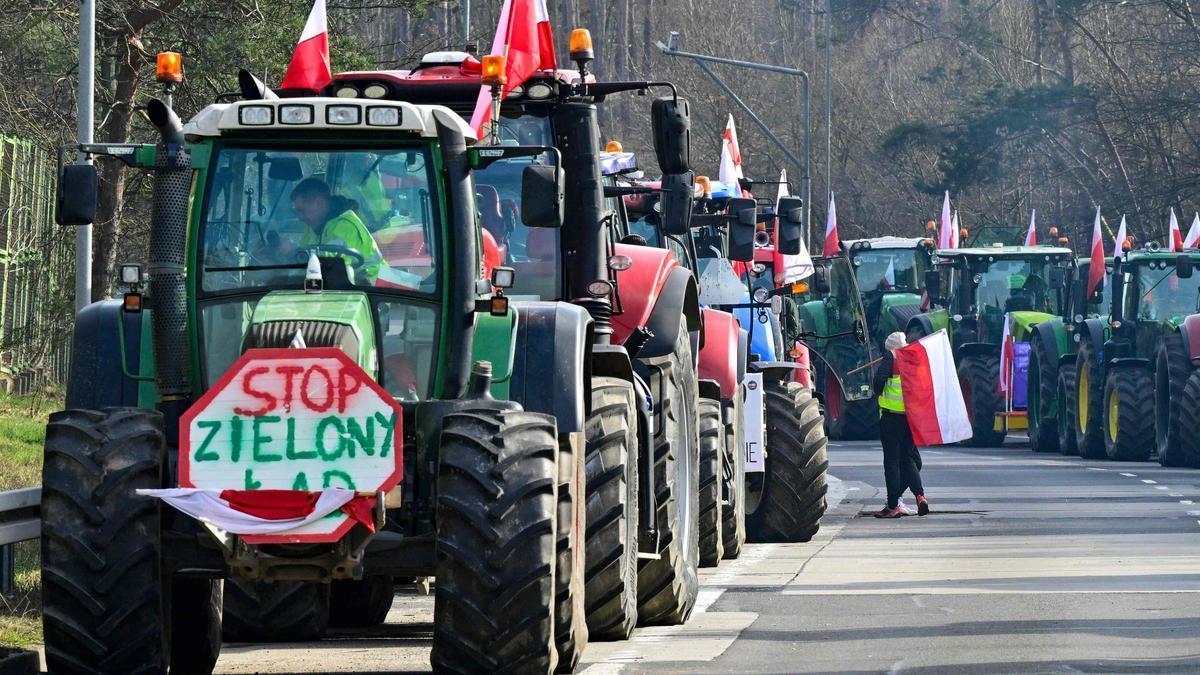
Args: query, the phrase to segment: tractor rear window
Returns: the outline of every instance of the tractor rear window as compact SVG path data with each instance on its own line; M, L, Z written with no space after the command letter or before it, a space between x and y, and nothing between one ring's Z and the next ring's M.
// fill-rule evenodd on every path
M987 262L986 269L976 272L973 279L977 290L976 297L976 310L982 314L1001 316L1005 313L1015 311L1035 311L1056 314L1060 313L1059 294L1048 286L1051 261L1040 259L1000 259Z
M249 288L302 288L310 255L318 255L326 288L367 287L433 294L437 289L437 258L441 231L436 194L432 186L429 145L379 150L309 150L220 147L213 163L202 216L201 248L202 288L207 292Z
M854 253L855 270L860 290L865 293L873 291L920 291L916 262L916 251L912 249L876 249Z

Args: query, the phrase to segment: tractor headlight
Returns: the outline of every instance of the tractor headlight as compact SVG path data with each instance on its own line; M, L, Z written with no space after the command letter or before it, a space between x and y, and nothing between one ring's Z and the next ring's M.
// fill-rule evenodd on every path
M239 111L239 124L246 126L264 126L271 125L273 121L273 108L270 106L257 106L244 106Z
M606 297L612 292L612 286L610 282L606 280L596 280L589 283L586 288L589 295L595 298L601 298Z
M326 108L326 122L331 125L356 125L361 123L361 119L362 111L360 107L352 105L333 105Z
M378 107L369 107L367 111L367 124L371 126L400 126L400 108L376 106Z
M280 123L287 125L299 125L312 124L314 115L313 108L311 105L285 105L280 107Z
M359 96L359 92L358 88L352 85L342 85L336 89L335 96L341 98L356 98Z
M120 275L121 283L127 285L132 285L139 284L142 279L141 266L137 264L122 264L120 267Z
M386 97L388 93L388 88L382 84L376 83L366 86L363 90L363 94L366 98L377 99Z
M515 269L508 267L496 267L492 269L491 280L492 285L498 288L504 289L511 288L515 282Z
M554 88L550 85L543 82L530 85L526 92L526 96L530 99L540 100L548 98L552 96L554 92Z

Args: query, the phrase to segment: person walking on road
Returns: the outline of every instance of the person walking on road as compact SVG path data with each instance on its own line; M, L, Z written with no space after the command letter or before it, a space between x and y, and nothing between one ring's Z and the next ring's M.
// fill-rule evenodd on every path
M907 345L905 335L899 331L888 336L885 342L885 353L874 375L873 386L880 408L880 438L883 450L887 501L886 507L873 515L878 518L896 518L913 514L902 505L901 496L909 489L916 498L918 506L917 515L923 516L929 513L929 506L925 496L920 473L922 462L919 452L915 445L905 412L901 377L895 363L895 352Z

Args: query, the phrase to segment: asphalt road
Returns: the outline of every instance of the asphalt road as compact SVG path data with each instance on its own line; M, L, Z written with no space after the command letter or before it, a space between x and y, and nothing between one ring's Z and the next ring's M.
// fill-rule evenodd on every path
M941 448L924 451L924 479L934 514L884 522L866 515L883 504L881 454L875 443L832 443L833 506L815 540L803 545L750 545L741 558L703 572L700 605L686 626L640 629L629 642L590 644L578 672L594 675L623 672L1078 672L1200 671L1200 470L1163 469L1156 464L1095 462L1034 453L1017 444L995 449ZM282 646L226 645L217 670L222 673L427 672L433 598L398 594L389 622L367 636L332 636L318 643Z

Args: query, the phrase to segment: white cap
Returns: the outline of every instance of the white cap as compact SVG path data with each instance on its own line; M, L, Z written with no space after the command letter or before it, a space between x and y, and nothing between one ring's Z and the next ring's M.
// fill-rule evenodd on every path
M885 342L885 347L888 351L893 352L906 346L907 344L906 337L904 333L897 331L888 335Z

